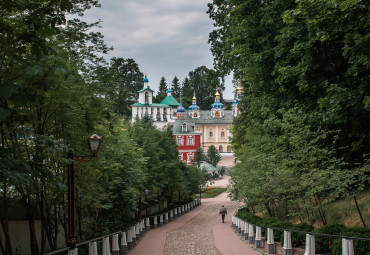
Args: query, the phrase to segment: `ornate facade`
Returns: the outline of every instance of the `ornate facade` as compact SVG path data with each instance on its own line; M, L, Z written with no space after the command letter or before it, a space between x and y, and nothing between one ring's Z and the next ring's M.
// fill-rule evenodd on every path
M242 91L241 83L237 89L237 96L233 101L232 106L232 110L225 110L223 105L220 100L220 95L217 89L215 96L215 102L210 106L210 110L201 110L197 104L195 92L194 93L191 106L187 110L183 107L182 102L178 103L172 95L171 89L168 90L167 97L159 104L152 104L153 92L149 87L146 74L144 80L144 88L139 91L139 102L132 105L132 121L135 121L135 118L141 118L146 114L152 117L156 126L160 128L170 127L173 131L174 138L178 146L179 156L183 161L188 163L194 157L194 153L197 148L202 147L205 153L208 151L209 146L214 145L219 152L225 155L232 154L230 140L232 134L230 130L233 120L240 112L238 108L238 101Z

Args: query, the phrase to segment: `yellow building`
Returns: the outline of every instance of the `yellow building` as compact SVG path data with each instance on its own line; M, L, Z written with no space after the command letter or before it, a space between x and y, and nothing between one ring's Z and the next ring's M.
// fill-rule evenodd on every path
M185 115L185 121L192 122L194 123L194 132L198 132L201 133L201 146L205 152L209 151L208 150L209 146L214 145L219 152L223 154L232 154L230 143L230 138L232 137L232 133L230 131L234 116L236 116L238 111L234 110L224 110L224 106L220 101L220 96L218 92L216 92L215 99L215 103L211 105L211 110L200 110L196 103L196 98L194 93L192 104ZM233 108L235 108L237 104L235 100L235 106L233 102Z

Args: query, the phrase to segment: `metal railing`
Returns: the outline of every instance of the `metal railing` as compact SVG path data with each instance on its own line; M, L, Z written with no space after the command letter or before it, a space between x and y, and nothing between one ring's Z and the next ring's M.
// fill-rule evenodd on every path
M354 255L353 240L370 241L370 239L368 238L357 237L318 233L304 231L287 229L278 227L272 227L256 225L254 229L254 224L245 221L235 216L236 212L232 217L232 226L235 228L237 233L241 235L249 245L253 243L255 247L250 248L262 248L263 242L262 244L261 228L267 228L267 250L268 254L272 254L276 253L276 249L273 234L273 230L284 230L284 255L293 255L293 249L291 239L291 233L298 233L305 234L306 236L305 255L315 254L315 236L323 236L337 238L342 238L342 254L349 255Z
M118 231L113 233L78 243L76 245L76 249L72 250L68 247L47 253L43 255L51 255L60 254L66 252L70 255L78 255L78 247L81 247L85 245L89 245L89 255L97 255L97 241L103 240L103 248L102 255L108 254L115 255L121 254L125 254L129 249L133 249L135 245L137 240L141 237L143 233L159 226L167 223L173 219L182 215L196 207L201 204L200 198L193 201L177 207L166 212L153 216L148 217L143 219L132 226L128 230ZM118 236L121 235L121 241L119 245ZM112 250L110 247L110 237L112 241ZM153 225L150 224L150 219L153 219Z

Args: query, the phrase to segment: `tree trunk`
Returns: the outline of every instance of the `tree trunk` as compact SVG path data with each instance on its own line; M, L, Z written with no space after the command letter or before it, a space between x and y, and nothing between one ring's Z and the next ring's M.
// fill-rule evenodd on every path
M39 255L38 245L37 240L35 224L35 210L32 206L31 201L31 196L27 197L25 205L27 210L26 212L28 220L29 227L30 241L30 250L32 255Z
M359 214L361 220L364 227L368 227L367 226L363 218L362 214L358 205L356 196L353 196L357 210Z
M268 203L265 203L264 205L267 210L270 217L273 217L273 214L271 209Z
M53 249L56 250L57 248L58 231L59 230L58 225L58 217L57 208L57 204L54 204L54 227L55 225L54 232L54 236L53 241L54 245Z
M3 247L2 242L2 240L0 240L1 244L1 249L3 253L4 254L8 255L12 255L12 246L9 231L8 209L7 187L7 185L5 184L3 185L4 199L4 207L3 209L4 219L1 220L1 226L2 226L5 237L5 247Z

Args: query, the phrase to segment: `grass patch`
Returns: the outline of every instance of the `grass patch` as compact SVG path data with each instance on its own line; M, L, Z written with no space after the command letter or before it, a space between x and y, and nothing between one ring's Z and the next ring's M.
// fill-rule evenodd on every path
M363 227L362 223L355 205L353 197L349 197L351 198L341 199L334 202L325 206L325 211L329 224L333 224L338 223L346 225L348 227ZM370 187L367 187L365 190L357 194L357 201L363 217L365 222L368 227L370 226Z
M222 193L226 191L226 188L218 187L211 187L207 188L203 188L202 191L202 198L212 198L217 196Z

